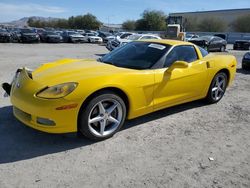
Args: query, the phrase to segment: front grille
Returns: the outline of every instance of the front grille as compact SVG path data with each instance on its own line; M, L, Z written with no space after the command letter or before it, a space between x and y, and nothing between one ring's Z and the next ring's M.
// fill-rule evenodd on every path
M31 114L29 114L21 110L16 107L13 107L13 110L15 114L16 115L21 119L25 121L31 121Z

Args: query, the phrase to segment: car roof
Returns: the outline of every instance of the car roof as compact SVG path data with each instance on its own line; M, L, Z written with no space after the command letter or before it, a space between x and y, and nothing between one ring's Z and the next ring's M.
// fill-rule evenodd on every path
M172 46L185 45L195 45L189 42L181 41L177 40L163 39L149 39L147 40L142 40L140 41L150 42L163 44L167 44Z

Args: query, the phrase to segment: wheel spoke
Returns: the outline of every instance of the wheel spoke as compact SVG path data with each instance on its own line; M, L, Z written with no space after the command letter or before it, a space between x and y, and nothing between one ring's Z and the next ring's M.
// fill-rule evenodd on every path
M114 123L119 124L120 122L118 120L111 116L109 116L108 121Z
M98 106L100 114L104 114L106 110L105 109L101 101L100 103L99 101Z
M218 90L218 87L214 87L212 90L212 92L214 92Z
M100 124L100 134L103 135L104 135L104 133L106 125L106 120L102 120Z
M115 110L118 105L118 103L114 103L113 105L106 110L109 115Z
M98 117L95 117L89 120L89 123L94 123L99 122L104 118L100 116L96 116Z
M219 82L219 86L222 87L224 84L224 80L223 80Z
M218 90L223 93L224 93L224 90L220 87L218 87Z

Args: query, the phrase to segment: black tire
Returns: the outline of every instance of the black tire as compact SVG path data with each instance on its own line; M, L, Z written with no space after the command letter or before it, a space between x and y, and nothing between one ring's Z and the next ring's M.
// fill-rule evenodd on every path
M91 41L92 40L88 39L88 42L91 43Z
M225 93L228 83L228 77L226 73L224 72L220 72L216 74L213 79L211 83L206 97L206 101L210 104L213 104L219 102L223 97ZM225 82L223 86L221 91L218 91L220 95L218 98L215 96L213 95L216 93L212 93L217 91L213 91L216 87L216 83L217 79L224 79ZM217 88L218 90L218 87Z
M126 115L126 106L123 100L120 96L115 93L111 91L104 91L100 93L99 93L90 99L87 103L83 105L79 113L78 120L78 132L82 133L84 136L92 140L97 141L101 141L107 139L111 137L117 132L118 132L123 125L125 121ZM97 116L94 117L100 117L101 112L98 110L100 109L98 105L99 103L105 101L109 101L107 100L117 101L119 105L119 109L114 109L117 110L121 109L120 110L117 114L122 114L120 117L120 123L117 123L116 128L110 134L104 135L98 135L93 132L93 128L91 127L95 127L97 131L101 130L101 121L95 122L96 124L92 123L94 124L89 123L89 119L94 111L95 110L99 111ZM107 123L106 127L113 127L112 123L108 122L110 121L105 120ZM107 110L105 107L105 111Z

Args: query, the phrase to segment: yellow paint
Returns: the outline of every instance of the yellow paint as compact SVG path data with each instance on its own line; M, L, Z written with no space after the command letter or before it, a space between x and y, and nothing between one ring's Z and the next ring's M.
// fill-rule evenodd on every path
M202 59L201 54L197 48L197 52L200 59L192 63L189 63L187 68L176 68L170 72L165 68L153 70L136 70L117 67L92 60L74 59L66 59L44 64L32 73L33 79L29 78L28 74L24 69L12 85L11 96L11 101L14 107L30 115L25 118L16 110L14 110L14 115L25 124L31 127L45 132L56 133L77 132L77 120L79 111L85 99L98 90L111 87L122 90L127 96L129 103L128 119L132 119L164 108L206 97L211 82L216 73L223 69L227 69L230 73L230 77L229 84L233 81L236 70L236 61L235 57L228 55L217 55L211 54ZM36 93L48 86L48 87L69 82L74 82L78 83L77 88L71 93L65 97L58 99L42 99L37 97ZM175 46L180 45L190 45L190 43L180 41L168 40L149 40L152 42L156 42ZM37 123L37 117L49 119L54 121L57 126L44 126ZM56 110L56 108L73 104L77 107L64 110Z

